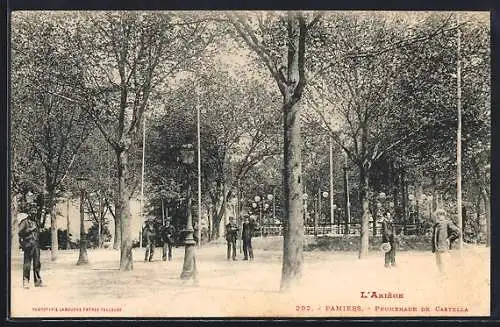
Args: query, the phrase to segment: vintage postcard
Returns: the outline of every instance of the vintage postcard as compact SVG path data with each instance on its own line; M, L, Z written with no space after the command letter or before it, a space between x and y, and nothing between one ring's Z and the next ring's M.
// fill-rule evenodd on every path
M260 317L264 318L373 317L490 317L490 87L490 12L413 11L15 11L11 12L11 100L11 145L10 318L110 317L115 318Z

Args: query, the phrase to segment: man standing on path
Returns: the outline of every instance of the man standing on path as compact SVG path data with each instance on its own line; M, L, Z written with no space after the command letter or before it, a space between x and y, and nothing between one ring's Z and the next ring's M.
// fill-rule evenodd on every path
M39 228L37 220L37 206L31 199L27 199L27 215L19 224L19 231L18 231L20 246L22 247L24 259L23 266L23 287L27 289L29 288L29 284L31 268L31 264L33 261L33 267L34 283L35 287L41 287L43 286L40 274L41 265L40 260L39 235Z
M153 227L153 223L151 220L147 220L149 221L146 221L146 225L143 231L143 234L146 242L145 257L144 262L148 262L147 261L151 262L154 254L155 244L155 232Z
M437 267L441 273L445 273L445 257L450 247L450 243L459 238L460 232L459 228L452 223L448 218L445 209L437 209L435 213L436 221L433 227L432 242L432 252L435 253Z
M253 260L254 256L253 255L253 250L251 242L255 226L254 223L249 221L249 217L247 216L246 216L243 224L242 231L243 250L244 256L244 260L249 260L247 259Z
M231 256L231 249L232 251L232 259L236 261L236 244L237 236L239 228L238 227L235 223L233 217L230 217L230 221L226 226L226 233L225 233L227 244L227 260L230 260Z
M165 226L162 227L161 235L161 239L163 244L163 247L162 260L165 261L167 260L167 254L168 256L168 261L171 261L172 257L172 248L174 241L174 236L175 230L173 226L171 225L169 221L167 221Z
M380 222L382 223L382 243L389 243L391 247L389 251L385 253L385 257L384 259L386 268L392 267L396 267L395 256L396 251L395 246L395 234L393 222L390 213L386 212L384 216Z

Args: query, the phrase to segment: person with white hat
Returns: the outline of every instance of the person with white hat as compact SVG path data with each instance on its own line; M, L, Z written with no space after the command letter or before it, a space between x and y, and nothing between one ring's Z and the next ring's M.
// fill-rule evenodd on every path
M384 263L386 268L394 267L396 266L395 255L396 250L395 245L395 232L393 222L390 213L387 211L378 222L382 224L382 249L385 253L384 258Z
M460 229L456 226L448 219L446 211L443 209L436 209L435 214L436 222L433 227L432 242L432 252L435 253L437 267L441 273L445 273L445 267L444 258L450 247L450 243L459 238L460 234Z

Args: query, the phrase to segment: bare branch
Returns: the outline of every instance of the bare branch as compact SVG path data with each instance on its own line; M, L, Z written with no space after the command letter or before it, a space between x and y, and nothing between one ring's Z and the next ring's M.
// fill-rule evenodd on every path
M277 84L282 94L284 95L286 91L285 86L285 80L282 75L279 71L269 55L260 44L253 31L243 17L237 16L233 14L228 14L229 19L232 24L235 28L238 33L249 47L262 59L264 63L271 73Z

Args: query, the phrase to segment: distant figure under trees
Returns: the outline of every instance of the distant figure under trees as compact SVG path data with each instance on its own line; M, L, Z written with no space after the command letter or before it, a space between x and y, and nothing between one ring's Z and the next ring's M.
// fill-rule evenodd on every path
M163 250L162 257L162 261L166 261L168 255L168 261L171 261L172 257L172 247L174 243L175 233L175 229L173 225L172 226L168 220L165 225L161 227L161 232L160 232Z
M226 226L225 235L227 243L227 261L228 259L229 261L232 256L232 260L236 260L236 243L238 231L239 229L235 222L233 217L230 217L230 221L229 222Z
M252 238L255 228L255 222L254 220L250 220L248 216L245 216L245 219L242 228L242 236L244 260L249 260L247 259L253 260L254 258L252 244L251 242Z
M155 244L155 232L152 220L148 220L147 222L146 220L146 225L143 230L143 234L146 241L146 245L144 262L148 262L147 261L151 262L154 254Z

